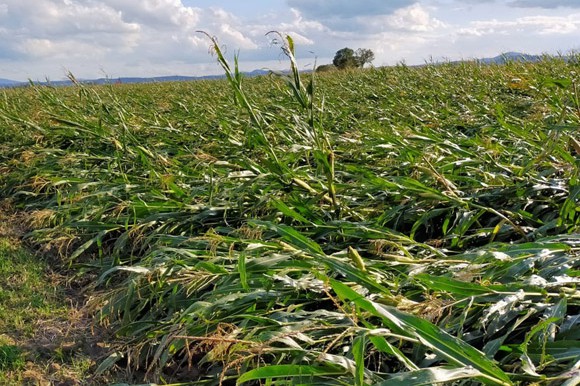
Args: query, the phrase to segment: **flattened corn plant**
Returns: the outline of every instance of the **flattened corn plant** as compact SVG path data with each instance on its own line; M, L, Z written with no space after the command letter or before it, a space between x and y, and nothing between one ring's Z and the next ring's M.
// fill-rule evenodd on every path
M580 262L580 227L578 57L499 65L472 63L393 67L315 75L299 73L292 38L272 33L290 62L290 72L246 80L238 69L238 57L231 66L215 38L207 36L227 80L168 84L89 86L78 83L68 88L37 86L4 91L0 103L0 193L29 214L32 240L77 269L79 279L92 278L93 304L98 320L113 329L119 342L97 369L98 373L121 365L153 381L201 385L270 385L303 384L348 385L515 384L576 385L580 379L580 292L577 288Z

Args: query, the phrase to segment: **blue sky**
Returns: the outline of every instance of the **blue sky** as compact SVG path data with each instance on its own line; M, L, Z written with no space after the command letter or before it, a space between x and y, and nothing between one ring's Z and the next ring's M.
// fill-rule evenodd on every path
M376 54L374 66L391 65L401 62L417 64L432 60L453 60L495 56L508 50L536 54L554 54L580 50L580 0L271 0L267 1L151 0L0 0L0 77L17 80L62 79L69 70L79 78L132 76L201 75L221 73L214 59L208 52L208 40L195 31L202 30L218 37L230 56L239 51L242 70L251 70L259 68L284 69L287 63L265 35L271 29L290 34L295 39L300 67L309 68L314 63L330 63L335 52L343 47L372 49Z

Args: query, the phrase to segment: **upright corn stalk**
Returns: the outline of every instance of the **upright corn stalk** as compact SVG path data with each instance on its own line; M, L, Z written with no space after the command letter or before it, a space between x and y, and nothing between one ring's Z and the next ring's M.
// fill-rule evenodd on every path
M267 35L275 35L273 42L280 45L281 49L290 61L291 70L290 74L278 73L277 75L284 79L294 98L307 114L306 124L299 127L296 139L313 148L313 154L317 163L322 169L325 175L327 192L323 196L323 200L332 205L336 216L340 215L341 205L336 196L335 177L335 156L328 137L324 131L320 120L316 116L319 112L314 103L315 82L313 73L307 85L303 83L295 56L295 49L293 39L288 35L283 35L276 31L270 31ZM217 57L218 62L224 71L227 79L234 91L234 99L243 109L247 111L254 126L247 135L251 139L255 139L252 143L265 146L270 162L270 171L277 175L284 184L290 183L313 194L318 194L318 191L302 179L294 176L288 182L288 176L293 173L280 161L276 153L275 148L266 135L266 130L269 125L262 115L250 101L242 88L242 77L238 65L238 55L235 56L233 69L226 60L216 38L203 31L198 31L208 37L211 42L211 49Z
M329 139L321 123L321 120L316 118L318 112L314 103L315 81L315 73L313 72L307 85L303 84L300 74L295 56L295 48L293 40L289 35L283 35L276 31L272 31L265 34L269 36L274 36L273 42L279 44L283 52L290 60L291 72L289 75L285 74L277 74L285 80L287 85L291 91L294 98L307 113L307 126L303 128L304 132L301 136L310 140L314 151L314 156L317 162L322 168L326 177L327 183L327 196L326 200L331 203L337 215L340 213L341 206L336 196L335 179L335 156Z
M269 159L271 161L270 166L272 172L282 179L285 173L286 175L287 169L279 160L272 144L268 138L265 130L268 126L268 124L260 112L252 104L245 93L242 87L242 75L239 70L237 54L234 59L234 68L232 69L224 55L216 37L210 35L204 31L197 31L209 37L211 44L211 50L217 56L218 62L224 71L227 79L234 92L234 99L235 103L241 106L249 114L252 125L247 132L247 146L265 148Z

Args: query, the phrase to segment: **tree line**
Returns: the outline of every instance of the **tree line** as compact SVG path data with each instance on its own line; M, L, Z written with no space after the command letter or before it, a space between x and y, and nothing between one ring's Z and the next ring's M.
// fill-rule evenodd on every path
M326 64L317 67L316 71L327 71L335 69L362 68L368 63L370 64L375 58L373 51L365 48L360 48L355 51L350 48L346 47L337 51L334 57L332 64Z

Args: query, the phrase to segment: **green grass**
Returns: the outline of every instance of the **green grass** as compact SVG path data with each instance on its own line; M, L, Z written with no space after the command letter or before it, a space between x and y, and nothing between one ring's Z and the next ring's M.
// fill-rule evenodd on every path
M580 109L577 83L578 59L547 58L539 63L511 63L501 66L472 63L383 68L316 75L298 73L293 57L293 41L278 37L290 61L291 73L246 80L211 41L228 80L145 85L77 86L68 88L34 87L5 91L0 103L0 196L10 198L35 227L28 239L61 257L61 264L72 267L92 298L96 319L116 333L117 343L98 371L124 366L143 376L135 381L178 382L203 385L242 384L416 385L443 382L465 385L558 384L578 376L578 334L580 250L579 157L576 147Z
M24 366L24 357L21 351L17 346L9 345L0 345L0 370L5 372L8 371L22 369Z
M62 305L54 307L58 304L58 293L56 288L51 288L50 283L46 283L46 265L21 247L12 245L13 240L5 239L0 239L0 277L2 277L2 286L0 290L0 331L12 331L22 337L29 338L33 336L35 329L33 322L38 319L56 313L62 312L66 309Z
M9 218L0 213L2 224L0 228L0 313L0 385L43 384L49 382L74 382L81 380L86 384L97 384L89 381L96 367L95 362L98 358L93 351L86 351L81 343L81 335L89 333L82 320L77 320L79 311L68 302L72 299L65 292L64 281L51 270L49 262L36 256L22 246L14 229L23 225L9 222L15 218Z

